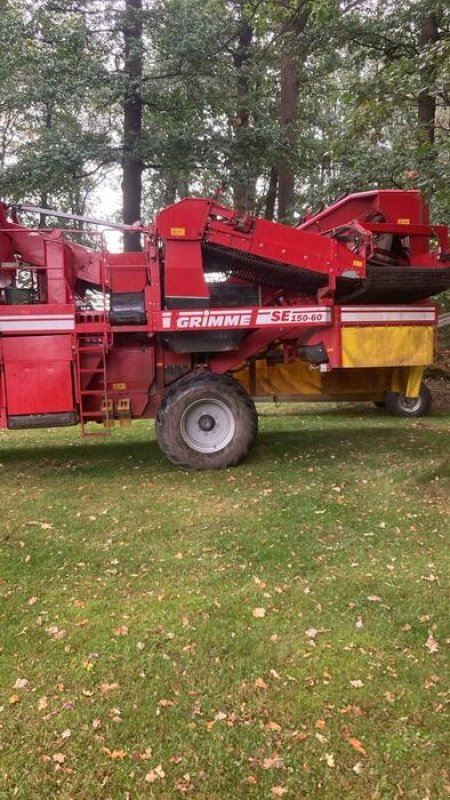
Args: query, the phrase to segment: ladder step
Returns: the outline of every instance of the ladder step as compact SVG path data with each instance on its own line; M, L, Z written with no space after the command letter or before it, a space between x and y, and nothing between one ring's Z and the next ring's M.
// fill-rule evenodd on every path
M104 369L100 368L91 369L87 368L80 368L79 372L85 374L95 374L104 373Z
M82 420L87 419L93 419L98 418L105 419L109 418L106 413L107 412L103 411L99 410L100 411L82 411L81 414L81 418Z
M81 354L90 354L101 355L105 352L103 348L78 348L78 352Z

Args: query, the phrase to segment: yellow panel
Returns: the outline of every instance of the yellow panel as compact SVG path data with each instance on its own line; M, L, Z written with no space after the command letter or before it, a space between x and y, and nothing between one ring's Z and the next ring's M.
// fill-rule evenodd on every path
M264 360L258 360L255 365L256 388L254 394L258 396L270 396L296 394L321 394L321 375L318 369L311 369L310 365L299 360L286 364L277 364L270 367ZM245 366L241 371L234 373L234 377L244 385L246 389L250 392L250 384L248 371Z
M392 368L387 368L380 367L376 368L336 369L322 375L322 389L324 393L332 395L342 395L342 399L345 400L346 395L354 395L361 393L375 394L383 393L390 385L392 373Z
M430 326L419 326L389 326L359 327L347 327L342 330L342 367L416 366L421 366L432 363L434 346L434 328Z

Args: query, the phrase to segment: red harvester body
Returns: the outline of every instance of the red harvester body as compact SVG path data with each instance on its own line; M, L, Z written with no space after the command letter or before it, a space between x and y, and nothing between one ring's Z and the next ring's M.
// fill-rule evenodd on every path
M421 385L423 369L432 361L437 318L436 308L428 298L450 287L450 270L447 227L430 225L427 206L417 191L372 191L348 196L294 228L238 213L212 200L186 199L159 212L152 226L140 228L143 252L116 254L106 252L102 236L79 231L82 241L91 236L91 247L78 242L74 230L34 230L20 225L15 209L0 203L0 427L19 428L80 424L84 434L92 433L92 423L102 423L102 433L108 433L115 419L126 425L132 418L155 417L159 444L172 461L188 468L215 468L235 464L245 456L256 436L257 418L252 399L373 399L396 413L417 415L428 409L428 399Z

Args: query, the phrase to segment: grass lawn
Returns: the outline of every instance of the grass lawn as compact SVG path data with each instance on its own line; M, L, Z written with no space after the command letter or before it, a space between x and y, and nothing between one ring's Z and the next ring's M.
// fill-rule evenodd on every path
M0 433L0 500L1 504L0 797L85 799L194 798L201 800L296 798L444 798L450 794L448 750L449 652L450 413L441 411L421 422L394 419L369 406L291 407L288 417L272 406L263 408L257 445L248 461L237 469L211 473L185 473L169 465L156 446L151 422L139 422L107 439L80 441L78 429Z

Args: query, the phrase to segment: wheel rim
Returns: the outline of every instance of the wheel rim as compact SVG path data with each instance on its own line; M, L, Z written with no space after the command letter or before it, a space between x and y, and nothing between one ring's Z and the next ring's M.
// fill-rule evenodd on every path
M202 453L215 453L225 448L231 441L235 432L235 423L232 411L223 401L211 398L194 401L185 410L180 423L181 434L186 444L192 449Z
M399 398L399 404L402 410L407 412L412 413L416 411L420 408L421 404L421 397L415 398L408 398L402 394Z

